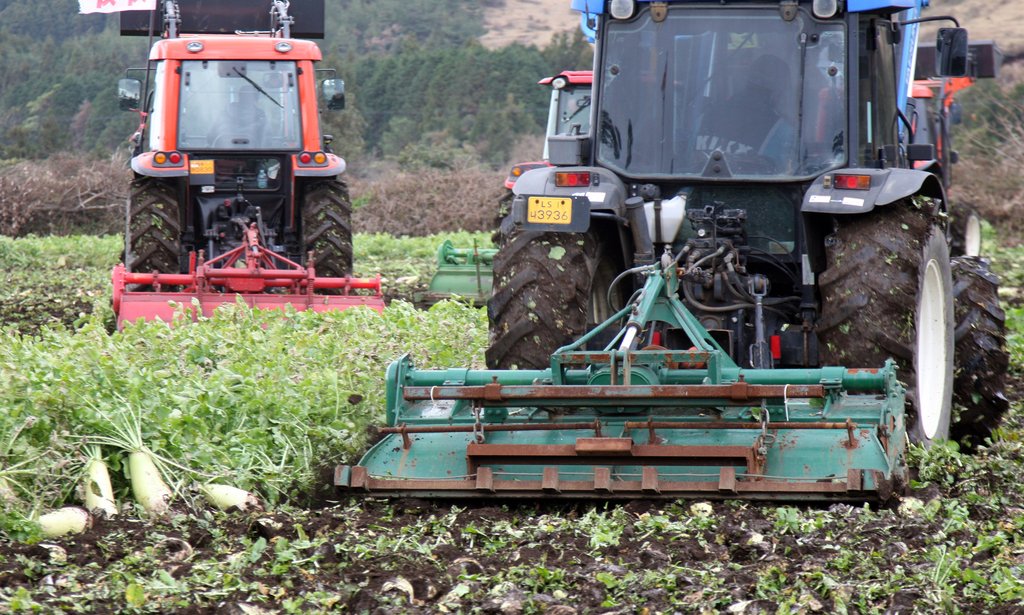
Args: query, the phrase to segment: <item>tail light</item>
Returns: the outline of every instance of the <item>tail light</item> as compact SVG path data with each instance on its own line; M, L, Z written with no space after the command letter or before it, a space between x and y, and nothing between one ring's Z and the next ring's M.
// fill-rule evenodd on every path
M326 154L321 151L316 152L302 152L297 156L298 162L301 166L326 166L328 159Z
M169 152L156 152L152 158L154 166L161 167L180 167L184 160L183 156L180 152L174 151Z
M591 181L591 174L588 172L555 172L555 185L558 187L585 187L590 185Z
M871 176L867 175L836 174L834 177L834 185L836 189L853 190L869 190L871 187Z

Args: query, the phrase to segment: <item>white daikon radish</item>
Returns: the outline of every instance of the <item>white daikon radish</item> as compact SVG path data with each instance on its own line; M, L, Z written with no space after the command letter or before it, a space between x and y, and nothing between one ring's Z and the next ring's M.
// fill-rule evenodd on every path
M129 453L128 462L132 493L136 501L142 506L144 510L153 515L161 515L167 512L172 495L172 491L163 480L159 471L148 449L142 447Z
M41 526L43 534L48 538L52 538L72 534L82 533L92 525L92 517L86 510L80 507L65 507L39 516L36 520Z
M226 511L236 507L239 511L258 510L263 510L261 502L255 495L242 489L227 485L209 483L198 487L209 503L221 510Z
M118 509L114 498L108 470L97 446L92 452L87 463L83 480L84 500L86 509L93 514L97 514L97 511L102 511L108 519L118 514Z

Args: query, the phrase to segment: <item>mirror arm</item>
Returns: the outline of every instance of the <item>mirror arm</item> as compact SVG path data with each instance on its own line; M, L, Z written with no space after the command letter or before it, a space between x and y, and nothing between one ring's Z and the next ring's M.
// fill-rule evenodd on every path
M948 20L953 22L956 27L960 27L959 21L953 16L935 16L931 17L926 17L910 20L898 22L901 27L913 24L936 21L943 21Z

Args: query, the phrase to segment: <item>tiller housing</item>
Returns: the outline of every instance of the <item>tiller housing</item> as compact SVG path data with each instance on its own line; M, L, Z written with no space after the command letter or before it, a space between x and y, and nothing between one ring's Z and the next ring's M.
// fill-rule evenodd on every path
M387 373L387 424L382 437L356 466L337 466L334 483L344 493L485 498L590 498L683 497L812 500L884 500L906 481L904 392L891 361L874 369L741 369L677 298L678 284L674 265L647 267L645 286L625 308L577 341L553 353L550 368L539 370L417 370L405 356L391 365ZM602 350L587 350L587 345L624 319L626 323Z
M181 307L194 321L201 316L209 317L217 307L241 301L253 308L282 309L288 304L297 310L329 311L364 306L382 313L384 308L380 277L369 279L346 277L316 277L313 254L307 258L308 267L304 267L268 249L261 243L259 232L254 224L246 233L242 245L208 261L203 260L203 252L190 254L189 272L184 274L148 273L128 272L122 263L113 268L113 307L119 330L126 322L160 319L169 323ZM130 284L136 290L128 290Z

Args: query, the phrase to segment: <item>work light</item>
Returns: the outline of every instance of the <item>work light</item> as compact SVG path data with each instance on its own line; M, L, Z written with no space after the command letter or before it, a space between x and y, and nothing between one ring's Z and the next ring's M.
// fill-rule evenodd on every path
M635 0L611 0L609 9L612 17L616 19L628 19L633 15L635 8Z

